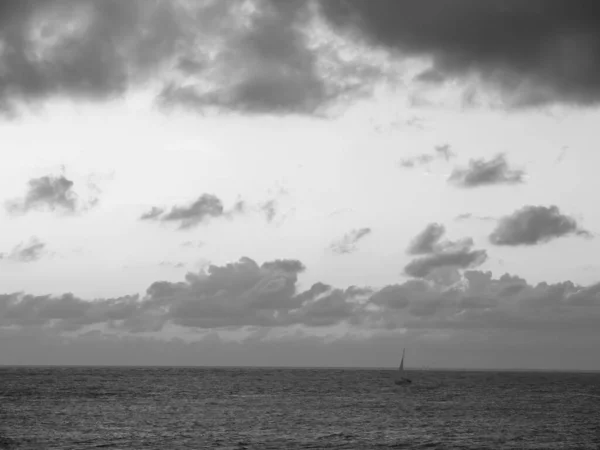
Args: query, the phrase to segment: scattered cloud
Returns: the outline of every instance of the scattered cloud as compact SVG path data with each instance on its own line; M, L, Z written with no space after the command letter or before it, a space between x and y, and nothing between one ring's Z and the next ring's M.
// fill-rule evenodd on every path
M272 223L278 213L278 204L276 199L271 199L265 202L254 205L250 205L246 202L242 200L236 201L232 208L228 210L225 209L222 200L213 194L204 193L196 200L187 205L173 206L170 208L154 206L140 216L139 220L146 221L156 221L164 223L178 223L178 229L183 230L187 230L208 222L211 219L222 218L231 219L239 215L243 215L253 211L263 214L268 223ZM189 242L183 246L193 246L190 240ZM286 218L281 217L280 222Z
M351 208L340 208L335 210L334 210L327 214L327 217L334 217L350 213L354 212L355 211Z
M24 214L33 210L40 210L59 211L72 214L83 212L93 207L97 204L98 200L95 196L86 201L81 201L79 197L73 188L75 183L62 175L58 176L49 175L29 180L27 192L22 199L17 199L6 202L5 206L7 211L12 214ZM93 185L97 193L97 186Z
M469 268L478 266L487 260L487 252L484 250L471 250L472 243L467 241L465 246L428 255L415 259L405 266L404 270L406 274L413 277L422 278L428 276L437 269L449 267L464 268Z
M545 243L554 239L570 235L575 235L588 238L592 237L591 233L581 228L575 219L561 213L557 206L525 206L512 214L499 219L497 226L488 239L491 243L501 246L527 246Z
M490 221L497 220L493 217L489 216L481 216L475 215L471 213L464 213L456 216L455 219L457 221L469 220L470 219L484 221Z
M506 184L511 185L523 183L525 174L524 170L512 169L510 168L503 153L487 161L483 159L475 159L470 161L467 168L456 168L449 177L449 181L460 187L467 188L471 188L491 185Z
M362 228L353 230L345 235L339 240L334 242L330 245L330 249L333 253L340 254L349 254L355 252L357 249L357 243L372 232L371 228L366 227Z
M199 248L204 247L205 243L202 241L186 241L181 244L181 247L186 248Z
M570 147L565 145L561 147L560 152L556 159L555 163L557 164L561 163L564 159Z
M158 264L161 266L164 267L177 268L175 269L185 268L186 264L182 262L162 261Z
M435 247L445 232L445 227L438 223L431 223L420 233L412 241L408 249L408 253L412 255L427 254L432 253L436 250Z
M272 199L271 199L261 205L260 208L261 210L265 215L267 222L271 223L275 217L277 213L277 204L276 200Z
M439 241L445 233L445 227L437 223L431 223L420 233L414 238L407 249L407 253L413 255L426 255L413 260L405 266L404 271L408 276L419 278L427 277L439 269L456 268L467 268L476 267L486 261L488 253L484 250L476 250L472 249L474 244L472 238L467 238L457 241Z
M454 152L452 152L451 147L448 143L443 145L438 145L434 147L435 150L438 155L448 161L456 156Z
M430 154L431 153L426 153L409 158L405 158L400 161L400 166L404 168L412 168L429 164L437 159L444 159L446 162L455 157L454 151L453 153L449 144L445 144L443 145L438 145L434 147L434 152Z
M416 116L412 116L414 117L411 117L405 121L406 126L415 128L421 130L423 130L425 127L423 118Z
M188 205L180 206L173 206L168 212L166 208L160 207L153 207L147 212L141 215L140 220L153 221L159 221L165 223L179 223L179 230L186 230L197 226L208 221L209 219L222 217L226 218L244 212L244 202L238 202L231 211L226 211L221 200L213 194L203 194L196 200Z
M405 158L400 161L400 166L404 168L413 168L419 166L428 164L434 160L435 156L428 154L423 154L410 158Z
M424 84L437 85L457 80L472 81L499 92L506 106L520 108L562 102L569 104L592 105L600 101L600 80L596 75L600 67L600 58L596 50L600 44L599 17L596 2L574 2L567 5L561 2L544 3L543 8L537 3L516 1L503 3L462 0L440 5L437 0L406 2L386 0L373 3L360 0L328 0L319 2L324 15L336 29L354 32L367 39L372 45L389 49L405 55L431 58L433 64L418 76L417 80Z
M32 237L28 243L21 243L14 247L9 254L0 253L0 259L5 259L11 261L25 263L35 262L42 258L46 252L46 244L35 237Z

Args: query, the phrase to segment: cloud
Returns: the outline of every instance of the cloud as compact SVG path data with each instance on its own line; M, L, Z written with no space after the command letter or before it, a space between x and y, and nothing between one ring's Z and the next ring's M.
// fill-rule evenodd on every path
M28 243L21 243L14 247L11 252L5 255L4 253L0 253L0 259L5 259L10 261L26 263L38 261L45 253L46 244L35 237L32 237Z
M510 185L523 183L525 173L523 170L511 169L508 164L504 155L500 154L488 161L481 159L470 160L468 168L456 168L449 177L449 181L460 187L469 188L501 184L508 184Z
M188 248L200 248L204 246L206 244L202 241L186 241L181 244L181 247Z
M569 281L563 283L530 285L522 278L506 274L494 280L491 272L468 270L461 275L456 269L449 269L455 273L445 281L435 280L410 280L402 284L384 287L370 298L370 303L379 307L365 321L376 327L388 329L400 328L445 331L480 330L490 335L497 330L505 330L535 332L568 332L578 325L593 332L593 317L597 320L600 316L600 285L579 286Z
M600 44L600 16L597 3L590 1L565 3L560 1L539 2L480 2L476 0L460 0L441 4L436 0L401 2L394 0L372 2L361 0L324 0L319 3L326 18L338 29L353 31L366 38L374 46L383 47L406 55L431 58L432 65L417 78L424 83L439 84L456 79L476 78L500 92L507 106L526 107L558 102L585 105L596 104L600 98L600 58L597 49Z
M398 339L412 347L426 348L444 343L430 359L438 364L448 352L460 350L457 355L462 358L475 352L480 355L470 363L481 366L486 350L513 349L516 344L528 346L529 351L543 351L550 343L569 342L595 355L600 315L600 284L582 286L569 282L531 284L517 276L506 274L496 278L489 272L448 267L434 275L379 288L351 286L343 290L318 281L304 291L297 280L306 267L298 260L275 260L259 264L247 257L238 261L220 266L212 265L177 282L158 281L150 285L145 294L106 299L83 300L70 293L57 296L16 293L0 295L0 349L6 361L28 361L32 364L60 363L44 359L63 348L61 363L86 364L89 356L100 348L106 349L92 364L158 364L155 358L140 359L140 347L147 350L144 354L160 353L159 364L197 364L199 359L184 356L189 348L202 348L202 354L214 359L202 359L202 364L216 363L216 355L228 354L233 345L239 352L220 361L231 365L250 364L309 364L317 361L298 359L320 354L319 349L346 345L355 350L345 355L356 365L353 355L362 355L357 349L364 345L375 348L388 335L396 352ZM130 348L125 342L139 350L129 354L123 349ZM331 365L331 359L324 358L318 364ZM237 333L235 338L223 339L228 333ZM183 338L195 341L187 347ZM545 363L554 360L548 354ZM372 360L367 365L381 365ZM304 342L311 346L298 348Z
M143 86L160 86L159 103L165 107L182 106L202 110L212 106L221 110L254 113L293 113L312 114L321 108L342 99L359 97L369 93L373 84L383 76L380 64L367 57L350 61L344 57L344 46L331 39L315 38L319 23L309 2L293 2L285 5L268 0L244 2L223 2L208 0L200 2L129 0L125 2L113 0L99 2L92 0L7 0L2 3L0 23L0 61L3 69L0 73L0 109L13 115L23 103L42 102L53 97L85 98L95 100L110 98Z
M404 270L407 275L420 278L426 277L432 273L436 269L449 267L466 268L475 267L482 264L487 260L487 252L484 250L471 250L471 244L463 248L454 250L449 250L415 259L405 266Z
M27 192L22 199L17 199L6 202L5 207L8 212L12 214L24 214L32 210L38 210L61 211L67 213L77 213L85 211L97 204L97 198L92 198L86 202L81 201L73 188L74 182L63 176L53 176L49 175L29 180Z
M83 300L69 293L58 296L40 296L18 293L0 295L0 332L8 327L47 333L83 333L102 325L105 332L126 333L155 333L173 326L186 330L238 330L247 329L282 330L297 326L313 330L345 324L355 331L374 332L385 330L403 329L417 333L457 332L475 330L488 336L498 332L560 333L588 332L597 334L597 324L600 317L600 284L581 286L569 281L551 284L544 282L534 285L519 277L507 274L494 278L491 272L468 270L462 273L455 268L448 268L445 277L414 279L376 289L367 287L335 288L324 283L316 283L306 290L298 290L298 277L306 268L297 260L276 260L259 265L249 258L242 258L237 262L209 268L198 273L188 273L182 282L154 282L143 297L129 296L110 299Z
M159 207L153 207L147 212L140 216L140 220L179 223L179 230L186 230L197 226L207 221L212 218L229 217L235 214L243 212L244 208L243 202L238 202L231 211L226 211L221 200L213 194L203 194L195 201L188 205L180 206L173 206L168 212L165 208Z
M330 250L337 254L347 254L355 252L357 249L357 243L372 232L371 228L366 227L354 230L353 230L345 235L339 240L334 242L330 245Z
M443 145L438 145L434 147L434 148L438 155L442 157L447 161L455 157L455 153L451 151L451 147L448 143Z
M456 216L455 219L457 221L461 221L471 219L483 221L490 221L495 220L493 217L489 216L482 216L474 215L471 213L464 213Z
M162 261L159 264L160 266L165 267L175 268L178 269L183 268L187 265L186 264L182 262Z
M412 255L427 255L415 259L405 266L404 271L409 276L420 278L428 277L434 272L440 269L453 268L465 268L474 267L482 264L487 258L487 252L484 250L472 250L473 240L468 238L457 241L439 241L445 233L445 227L437 223L431 223L420 233L412 240L406 252Z
M400 166L404 168L412 168L428 164L432 162L437 159L443 159L448 162L450 159L455 157L455 154L451 151L451 147L448 143L443 145L439 145L434 147L434 152L430 154L426 153L409 158L405 158L400 161Z
M106 98L122 93L133 83L142 81L159 68L175 50L177 41L181 36L181 31L174 21L174 13L171 2L154 2L150 4L136 0L126 2L112 1L98 2L91 0L59 0L22 2L18 0L3 1L0 23L0 37L3 43L0 55L3 69L0 79L0 104L7 110L13 109L16 103L44 100L54 96L83 97L91 99Z
M431 223L420 233L412 241L408 249L408 253L414 255L433 253L435 250L434 248L445 232L445 227L438 223Z
M575 219L561 213L557 206L526 206L500 219L495 229L490 235L489 239L491 243L501 246L516 246L523 245L527 246L545 243L554 239L570 235L575 235L588 238L592 237L591 233L581 228Z
M158 90L157 102L165 108L182 107L203 112L210 109L256 114L303 114L322 115L330 107L370 95L379 82L400 83L394 69L396 56L416 56L433 61L431 66L414 79L421 85L438 85L456 79L479 82L499 91L508 106L519 107L559 102L594 105L600 97L600 83L596 76L600 63L595 51L600 37L595 19L597 11L594 2L565 6L556 1L542 9L524 2L512 2L508 5L482 4L474 0L460 0L455 4L440 7L435 0L404 2L385 0L374 5L363 0L283 3L271 0L182 2L64 0L5 0L0 10L0 112L16 115L24 105L40 103L56 97L96 100L110 99L144 86ZM468 88L465 96L468 101L474 88Z
M270 199L259 206L259 210L265 215L267 222L272 223L275 218L278 212L277 207L278 205L276 199Z
M265 202L254 205L249 205L246 201L238 200L231 209L226 210L221 200L216 195L204 193L196 200L187 205L173 206L170 209L163 207L154 206L140 216L138 220L147 221L156 221L164 223L178 223L179 230L185 230L193 228L207 222L211 219L223 218L227 219L231 219L236 216L246 214L252 211L261 213L269 223L273 222L278 212L276 199L271 199Z
M298 260L275 260L258 265L254 260L244 257L238 261L221 266L211 265L197 273L187 273L184 280L179 282L156 281L149 286L144 297L134 296L86 301L69 293L61 296L37 296L20 293L0 295L0 326L44 327L55 330L77 331L91 325L104 325L112 329L130 332L160 331L166 323L191 329L238 328L246 326L277 327L299 324L317 327L333 325L360 317L361 301L365 301L371 290L367 288L350 287L343 290L318 282L303 292L297 286L298 277L306 268Z
M404 168L413 168L417 166L426 165L434 160L434 156L429 154L424 154L409 158L405 158L400 161L400 166Z

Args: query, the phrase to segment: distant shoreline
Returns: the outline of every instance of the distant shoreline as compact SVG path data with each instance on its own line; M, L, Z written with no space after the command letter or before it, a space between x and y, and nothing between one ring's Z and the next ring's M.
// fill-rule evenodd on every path
M0 369L13 368L100 368L145 369L163 369L167 368L180 369L232 369L263 370L267 369L274 370L381 370L397 370L397 367L360 367L340 366L334 367L314 366L233 366L235 365L221 366L183 365L105 365L101 364L91 365L60 365L44 364L38 365L22 364L4 365L0 364ZM489 372L518 373L581 373L600 374L600 370L587 369L541 369L519 368L504 369L498 368L437 368L429 367L427 368L406 368L407 371L424 372Z

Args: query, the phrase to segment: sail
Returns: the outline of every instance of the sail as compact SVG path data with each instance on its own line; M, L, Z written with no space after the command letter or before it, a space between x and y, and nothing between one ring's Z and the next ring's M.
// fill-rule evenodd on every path
M404 363L405 349L403 349L402 357L401 360L399 368L399 371L402 375L404 371Z
M408 378L406 376L404 370L404 365L405 349L403 349L401 361L398 370L396 377L395 384L400 385L402 385L407 384L413 382Z

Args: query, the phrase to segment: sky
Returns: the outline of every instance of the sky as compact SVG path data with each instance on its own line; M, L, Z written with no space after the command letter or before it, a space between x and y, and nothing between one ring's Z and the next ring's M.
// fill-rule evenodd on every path
M495 1L239 0L4 0L0 9L0 364L396 367L406 347L406 368L600 370L597 348L600 341L600 211L597 207L600 85L600 4L594 0Z

